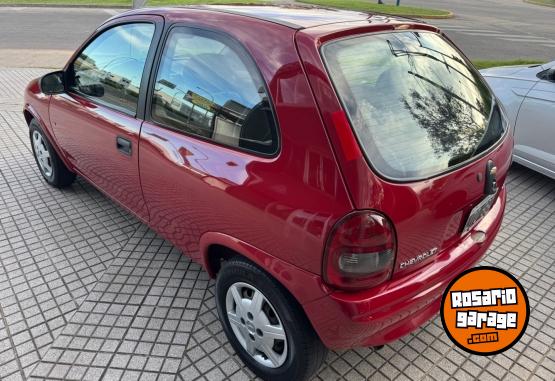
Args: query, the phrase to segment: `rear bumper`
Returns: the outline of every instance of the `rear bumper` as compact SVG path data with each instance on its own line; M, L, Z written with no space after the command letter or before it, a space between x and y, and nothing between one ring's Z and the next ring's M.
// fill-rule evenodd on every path
M316 331L323 342L329 349L342 349L381 345L394 341L416 329L436 315L439 310L442 295L449 282L463 271L475 265L483 256L493 241L501 225L506 199L506 191L503 186L496 202L490 211L471 232L464 237L457 246L443 252L430 264L401 278L395 279L373 289L352 293L335 291L325 297L309 303L303 306ZM486 240L480 244L473 241L469 234L478 230L486 233Z

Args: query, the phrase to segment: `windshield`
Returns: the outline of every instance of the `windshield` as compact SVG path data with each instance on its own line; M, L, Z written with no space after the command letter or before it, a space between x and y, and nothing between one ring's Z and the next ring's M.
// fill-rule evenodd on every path
M436 175L477 155L494 145L504 133L505 126L491 94L479 74L467 64L461 53L439 35L431 32L404 31L391 33L368 35L335 41L324 45L322 51L326 65L337 92L345 108L361 145L372 165L385 177L402 180L427 178Z

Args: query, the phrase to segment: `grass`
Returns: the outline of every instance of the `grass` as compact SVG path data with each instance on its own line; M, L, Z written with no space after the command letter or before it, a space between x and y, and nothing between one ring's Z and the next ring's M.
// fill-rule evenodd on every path
M269 0L263 1L265 0L148 0L146 6L154 6L177 5L185 5L208 4L259 4L268 3Z
M113 6L127 6L131 7L132 0L0 0L0 4L7 5L11 4L24 5L86 5Z
M124 6L131 7L132 0L0 0L0 4L9 5L9 4L28 5L62 5L103 6L109 7L112 6ZM146 6L177 5L213 4L258 4L268 2L263 0L149 0Z
M300 2L317 5L362 11L386 13L403 16L426 17L444 17L450 15L449 11L416 7L387 5L382 5L371 2L375 0L301 0ZM60 5L103 6L120 6L131 7L132 0L0 0L0 5L18 4L19 5ZM271 2L271 0L148 0L146 6L184 5L207 4L261 4Z
M541 64L545 62L545 61L534 59L515 59L511 60L473 60L473 64L479 69L483 69L492 67L505 66L524 65Z
M388 14L403 16L424 17L428 16L437 17L448 17L451 12L444 10L408 6L399 6L383 4L377 4L377 1L371 0L299 0L299 2L330 7L359 11L387 13Z
M548 6L555 7L555 0L525 0L525 2L532 3L532 4Z

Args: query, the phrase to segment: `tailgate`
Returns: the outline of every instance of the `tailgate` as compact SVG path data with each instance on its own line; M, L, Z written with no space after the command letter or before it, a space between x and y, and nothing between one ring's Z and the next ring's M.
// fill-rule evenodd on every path
M398 31L381 31L377 33L343 32L339 35L316 35L314 30L297 33L297 44L331 141L341 166L354 203L358 209L375 209L389 217L395 227L397 238L397 253L394 276L414 270L432 261L441 252L460 241L468 231L463 231L467 219L477 222L497 196L496 189L503 186L510 165L513 143L506 117L486 83L461 52L439 34L425 30L412 30L408 26Z

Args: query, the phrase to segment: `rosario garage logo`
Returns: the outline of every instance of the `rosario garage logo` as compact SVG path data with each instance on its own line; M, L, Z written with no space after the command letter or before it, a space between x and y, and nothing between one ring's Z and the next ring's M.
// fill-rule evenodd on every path
M529 317L529 304L527 296L522 286L515 277L503 270L491 267L479 267L465 271L450 283L443 296L441 311L442 322L445 330L451 340L460 348L470 353L481 355L491 355L505 351L514 345L521 337L525 331Z

